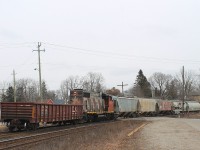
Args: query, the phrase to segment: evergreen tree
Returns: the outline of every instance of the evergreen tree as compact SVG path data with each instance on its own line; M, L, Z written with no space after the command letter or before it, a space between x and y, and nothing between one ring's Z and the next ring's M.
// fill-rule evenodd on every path
M142 70L140 69L137 76L136 80L134 84L134 95L138 96L139 97L151 97L151 86L149 82L148 82L146 77L144 75Z
M14 100L14 90L12 86L10 86L6 91L6 99L4 99L8 102L13 102Z
M1 97L1 100L4 102L6 102L6 95L3 93Z
M47 89L45 81L43 81L42 84L42 91L43 99L47 99L48 96Z

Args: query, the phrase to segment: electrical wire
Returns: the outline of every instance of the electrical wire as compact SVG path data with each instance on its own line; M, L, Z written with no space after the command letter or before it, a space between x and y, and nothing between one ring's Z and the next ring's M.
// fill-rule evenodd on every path
M72 49L80 52L92 55L96 55L97 56L102 55L100 56L115 57L125 59L131 59L132 61L133 57L135 59L143 59L145 61L151 61L158 62L156 61L169 62L181 62L181 63L183 62L194 63L192 64L196 63L200 63L200 61L194 60L190 60L176 59L162 58L150 57L144 56L130 55L126 55L123 53L117 53L101 51L86 49L76 47L61 45L57 44L47 43L46 42L43 44L54 46L58 48L58 47L60 48L67 48L67 51L68 50ZM63 51L66 51L66 49L65 50Z

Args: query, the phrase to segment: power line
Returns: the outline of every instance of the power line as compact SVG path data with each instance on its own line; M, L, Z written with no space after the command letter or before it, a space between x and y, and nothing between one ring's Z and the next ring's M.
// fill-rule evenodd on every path
M56 47L72 49L76 50L80 52L90 54L99 56L100 55L105 55L103 56L111 55L111 57L115 56L116 57L124 57L126 59L133 59L131 58L140 59L149 59L145 61L157 61L178 62L186 62L184 61L195 63L200 63L200 61L196 60L190 60L178 59L162 58L153 57L143 56L133 55L121 53L113 52L111 52L96 50L82 48L71 46L57 44L45 42L42 43L48 45L52 46L56 46ZM8 48L16 48L11 46L14 46L25 47L25 45L29 47L32 46L29 44L35 44L35 42L23 42L21 43L0 43L0 48L2 48L1 46Z
M26 47L30 47L35 43L33 42L25 42L23 43L0 43L0 49L5 48L3 49L8 48L17 48Z
M132 55L128 54L128 55L123 53L109 52L102 51L96 50L87 49L81 48L70 46L55 44L49 43L45 43L45 44L58 47L63 48L73 49L83 53L85 53L100 56L98 55L102 55L110 57L118 57L128 59L146 59L143 61L159 61L176 62L185 62L200 63L200 61L190 60L177 59L161 58L152 57L142 56ZM109 55L111 56L108 56Z
M153 57L143 56L133 55L129 53L126 54L124 53L111 52L105 51L95 50L82 48L71 46L56 44L44 42L43 44L51 46L57 47L57 49L58 50L60 50L62 49L58 49L59 48L65 49L61 51L66 51L66 49L69 50L73 50L73 52L77 52L77 51L85 54L98 56L102 56L110 58L117 58L125 60L136 60L144 62L154 62L171 63L181 63L186 62L192 64L199 64L200 62L200 61L194 60L187 60L179 59L161 58ZM23 43L14 43L8 44L10 43L3 43L5 44L0 43L0 49L2 45L3 46L7 46L7 48L14 48L8 46L24 46L22 47L32 44L36 43L34 42L25 42Z

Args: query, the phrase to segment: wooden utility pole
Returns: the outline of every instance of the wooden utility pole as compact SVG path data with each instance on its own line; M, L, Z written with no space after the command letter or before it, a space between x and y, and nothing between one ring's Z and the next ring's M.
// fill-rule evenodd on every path
M69 100L68 89L68 82L66 82L66 93L67 97L65 99L65 104L67 104L67 100Z
M182 74L182 78L183 84L182 91L183 89L182 93L183 91L182 104L182 109L184 115L184 103L185 99L184 101L185 97L185 82L184 71L184 67L183 65Z
M123 81L121 85L117 85L117 86L121 86L122 88L122 94L124 94L123 88L124 86L128 86L128 84L123 84Z
M40 92L39 93L41 103L43 100L42 88L41 77L41 69L40 56L40 52L43 51L45 52L45 48L44 50L40 50L41 44L41 42L38 42L38 46L37 47L38 49L37 50L33 50L33 51L37 51L38 53L38 57L39 71L39 90Z
M15 76L16 74L14 69L13 71L13 75L12 73L13 77L13 82L14 96L14 102L16 102L16 83Z

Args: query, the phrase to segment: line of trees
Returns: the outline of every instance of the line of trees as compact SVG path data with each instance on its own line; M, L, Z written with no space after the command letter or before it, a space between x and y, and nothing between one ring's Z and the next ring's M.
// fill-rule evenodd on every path
M51 90L48 90L47 86L45 81L42 81L42 90L43 98L44 100L49 99L55 100L57 99L61 99L65 101L65 102L69 99L68 96L68 91L72 89L77 88L83 89L90 92L101 92L105 89L104 84L104 80L103 75L99 73L89 72L88 74L82 77L76 76L71 76L69 77L61 83L60 89L55 91ZM17 102L21 102L24 101L28 102L35 101L40 101L39 96L39 83L36 81L32 79L20 79L16 81L16 98ZM7 91L2 91L1 96L1 101L13 102L14 100L14 91L13 86L6 86L6 83L2 83L2 89L9 87L5 90Z
M39 83L36 81L32 79L20 79L16 81L16 101L18 102L27 101L25 102L35 101L39 101ZM1 101L13 102L14 100L14 90L13 86L8 86L8 87L5 92L3 91L2 90ZM47 89L45 81L42 81L42 91L44 99L55 99L55 92Z
M198 93L200 90L200 84L199 84L197 76L191 71L185 71L184 74L185 83L184 86L184 93L183 90L183 74L182 69L177 75L173 76L169 74L165 74L160 72L156 72L154 73L147 79L144 75L142 70L139 70L139 71L134 84L132 88L128 89L134 95L140 97L155 97L165 99L182 99L183 97L183 92L186 99L189 99L191 94Z
M155 97L165 99L179 99L183 98L183 82L182 78L184 73L181 71L174 76L166 74L159 72L154 73L147 79L142 70L140 69L136 78L133 86L129 90L129 96L131 92L132 96L143 97ZM61 99L67 102L69 93L68 93L70 89L78 88L83 89L90 92L105 92L111 95L122 96L124 95L119 90L114 87L110 89L106 89L104 85L104 78L101 73L90 72L83 77L75 76L70 76L65 80L61 82L60 89L55 91L49 90L47 86L45 81L42 82L42 93L44 99L53 99L51 100ZM39 83L32 79L20 79L16 81L16 97L18 102L23 101L39 101ZM185 98L189 98L192 93L196 93L200 91L200 85L197 76L191 71L185 71L184 76L185 80L184 93ZM12 86L7 86L6 87L6 83L2 83L2 89L7 87L6 92L2 90L1 94L1 101L6 101L10 102L14 101L14 90Z
M70 90L76 88L84 89L85 91L92 92L101 92L105 91L104 80L105 82L105 80L101 73L98 73L90 72L86 75L81 77L77 76L71 76L66 79L67 80L62 81L60 88L60 97L65 100L65 101L69 99L68 96L69 95L68 92Z

